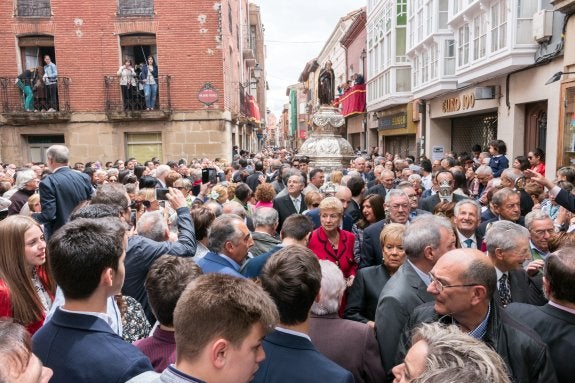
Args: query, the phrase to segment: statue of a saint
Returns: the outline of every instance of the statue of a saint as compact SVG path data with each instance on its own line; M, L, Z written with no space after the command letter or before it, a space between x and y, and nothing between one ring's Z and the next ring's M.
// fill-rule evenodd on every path
M320 72L318 80L318 96L320 105L330 105L334 98L334 82L335 78L333 69L332 68L332 63L328 60L325 64L324 68Z

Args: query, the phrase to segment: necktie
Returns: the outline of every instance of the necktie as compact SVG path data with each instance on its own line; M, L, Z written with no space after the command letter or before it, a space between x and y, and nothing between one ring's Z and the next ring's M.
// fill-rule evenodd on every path
M468 238L468 240L467 238L464 242L467 248L471 248L473 243L473 240Z
M296 210L297 213L299 213L300 209L300 199L298 198L294 199L293 200L294 206Z
M507 278L508 278L507 274L503 274L499 280L499 293L501 302L504 307L511 303L511 295L507 282Z

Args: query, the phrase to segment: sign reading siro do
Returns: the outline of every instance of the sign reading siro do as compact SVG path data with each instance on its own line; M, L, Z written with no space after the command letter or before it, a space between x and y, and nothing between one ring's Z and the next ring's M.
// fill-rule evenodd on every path
M442 106L442 111L445 113L456 112L461 110L465 110L473 108L475 103L475 96L472 92L468 94L464 94L459 97L450 98L443 101Z

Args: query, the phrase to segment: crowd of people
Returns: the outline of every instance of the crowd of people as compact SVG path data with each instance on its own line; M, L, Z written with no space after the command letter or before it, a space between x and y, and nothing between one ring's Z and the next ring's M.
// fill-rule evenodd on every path
M314 168L311 159L283 149L266 149L254 154L235 148L233 163L207 158L162 162L156 158L140 163L136 159L69 163L69 149L59 144L48 148L46 163L4 164L0 170L0 281L0 381L13 382L319 382L570 382L575 373L569 354L575 347L575 228L574 167L559 168L555 180L546 179L544 152L539 148L510 161L503 140L493 140L484 149L476 144L469 153L449 154L441 159L403 157L373 149L338 169Z

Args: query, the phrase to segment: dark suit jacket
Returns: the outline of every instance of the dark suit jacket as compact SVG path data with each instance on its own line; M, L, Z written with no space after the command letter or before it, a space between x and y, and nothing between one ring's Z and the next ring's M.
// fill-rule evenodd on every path
M523 303L539 306L545 305L548 301L544 296L542 289L542 277L540 274L532 278L528 276L525 270L521 269L508 271L509 285L511 294L512 302Z
M384 287L380 295L375 317L376 331L383 363L385 371L390 372L395 364L395 358L397 351L401 333L411 314L416 307L427 302L433 301L434 297L426 291L427 287L410 263L406 261L389 280Z
M312 314L310 320L309 336L317 350L339 365L352 373L356 383L380 382L385 375L382 364L377 341L373 329L362 323L339 318L338 314L331 314L320 316Z
M385 188L382 184L378 184L368 189L366 195L373 194L377 194L385 198L386 193L386 189Z
M419 208L427 211L433 213L434 208L440 201L438 194L436 194L429 197L420 199L419 204ZM453 194L453 196L452 201L456 203L462 200L468 199L468 198L459 194Z
M254 278L259 277L264 266L268 259L274 254L278 251L282 249L283 246L279 245L274 247L269 251L256 257L250 259L241 266L240 273L247 278Z
M231 262L232 262L215 253L210 251L204 257L200 259L196 262L200 267L204 273L218 273L231 275L237 277L246 278L236 270Z
M575 314L570 313L559 308L547 304L543 306L539 307L518 303L511 303L505 310L515 319L537 332L542 339L548 346L559 383L572 382L575 376L575 363L573 363L573 352L575 349Z
M263 345L266 357L259 367L251 383L282 383L286 382L311 383L324 382L337 383L341 382L354 383L353 375L317 351L309 340L303 337L275 330L264 338Z
M289 195L278 197L273 200L273 207L278 211L279 219L279 223L277 229L278 232L280 232L284 221L288 217L293 214L300 214L308 208L305 203L303 194L300 194L301 201L300 206L300 211L296 211L293 201Z
M347 209L345 210L345 214L348 214L353 220L355 224L362 216L361 208L357 203L356 201L352 199L349 203Z
M140 350L117 335L104 320L95 316L65 312L58 308L52 317L32 338L34 352L46 367L50 368L55 372L50 382L55 383L82 382L89 383L112 382L124 382L144 372L153 370L149 360Z
M483 243L483 237L477 228L475 232L476 242L476 248L479 250L481 250ZM464 243L460 243L461 248L466 248L465 244ZM457 233L456 233L457 235L459 234ZM462 233L461 235L463 235Z
M389 271L382 265L368 267L358 270L356 277L352 285L348 291L346 308L344 314L344 318L365 323L375 320L375 314L380 294L385 285L390 278Z
M481 215L481 223L488 221L494 218L498 218L497 217L488 207Z
M539 336L532 330L515 320L492 299L486 334L482 340L500 355L509 369L511 382L522 383L557 382L555 372L548 348ZM398 361L403 360L406 352L410 332L421 323L440 322L446 324L452 324L452 317L448 315L439 315L434 309L434 303L430 302L415 309L402 335L400 350L396 356Z
M310 210L305 213L312 221L315 229L319 228L321 226L320 217L320 213L319 208L315 208L317 209ZM351 232L354 222L351 216L344 212L342 220L342 229Z
M44 225L44 233L47 238L66 223L72 210L81 202L90 199L93 192L90 177L86 174L78 172L67 167L61 167L40 182L39 189L41 208L41 213L33 213L32 216L37 222Z
M368 226L363 232L363 242L360 251L360 257L359 268L371 266L381 265L383 258L379 236L385 225L385 220L383 219Z
M571 212L575 212L575 196L563 189L561 189L557 195L555 199L558 205L565 207L565 208Z
M499 220L499 217L496 217L481 223L477 230L477 232L482 236L480 237L485 237L486 231L487 231L487 227L491 225L490 224ZM524 216L521 216L519 220L520 221L514 222L522 226L525 226Z

